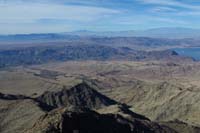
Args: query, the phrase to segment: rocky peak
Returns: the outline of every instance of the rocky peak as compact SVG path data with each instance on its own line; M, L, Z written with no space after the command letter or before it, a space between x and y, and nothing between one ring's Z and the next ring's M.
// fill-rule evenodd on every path
M101 94L85 83L81 83L69 89L64 88L64 89L58 92L46 92L42 95L37 98L37 101L41 102L39 103L44 103L55 108L60 107L67 107L74 106L92 108L100 108L106 106L112 105L117 103L117 102Z

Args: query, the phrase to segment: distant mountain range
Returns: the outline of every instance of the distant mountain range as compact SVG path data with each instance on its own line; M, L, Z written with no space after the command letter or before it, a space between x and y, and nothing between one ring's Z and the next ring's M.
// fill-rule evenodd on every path
M179 28L181 27L175 28L170 28L165 27L167 28L157 28L145 30L139 30L121 31L114 31L102 32L84 31L79 31L66 33L64 34L70 35L87 36L100 36L117 37L137 37L144 37L161 38L171 38L175 39L179 38L195 38L200 37L200 29L184 28Z
M37 34L24 34L8 35L0 35L0 42L30 42L28 41L33 42L47 41L58 40L72 40L77 39L80 37L76 35L67 35L59 33L47 33L41 34L43 33L39 34L41 33Z
M4 68L12 66L28 65L39 64L58 61L66 61L95 60L99 60L103 61L108 60L128 60L132 61L157 60L165 60L180 61L184 61L193 60L190 58L182 57L178 55L175 51L168 50L160 51L140 51L131 49L127 47L123 47L115 48L107 46L93 45L75 45L71 46L62 46L40 47L35 47L23 48L8 50L0 50L0 68Z
M15 41L43 41L62 40L72 40L77 39L81 37L142 37L161 38L179 39L186 38L199 38L200 36L200 29L182 28L154 28L156 29L140 30L120 31L113 31L97 32L84 30L71 32L59 33L47 33L31 34L27 34L7 35L0 35L0 42Z

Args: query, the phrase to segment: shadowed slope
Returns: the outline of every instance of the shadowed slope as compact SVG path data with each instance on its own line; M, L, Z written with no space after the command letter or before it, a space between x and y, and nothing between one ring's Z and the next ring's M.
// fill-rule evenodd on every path
M38 103L30 99L20 100L4 100L0 99L0 132L3 133L21 133L25 130L32 127L33 125L41 115L45 114L45 112L40 108Z
M46 92L42 95L37 98L37 101L46 104L55 108L64 106L67 107L74 106L79 107L96 108L100 108L106 106L112 105L118 103L116 101L112 100L105 96L101 94L89 86L85 83L81 83L69 89L63 89L62 91L56 92Z
M163 132L168 133L175 133L175 131L169 128L160 126L157 124L146 120L140 119L136 119L132 121L130 121L117 114L100 114L94 111L92 111L88 109L82 108L68 109L64 108L66 109L59 109L52 111L49 113L41 117L35 125L31 129L26 132L29 133L42 133L40 132L47 133L73 133L74 131L78 131L82 133L134 133L138 133L142 132L155 133Z

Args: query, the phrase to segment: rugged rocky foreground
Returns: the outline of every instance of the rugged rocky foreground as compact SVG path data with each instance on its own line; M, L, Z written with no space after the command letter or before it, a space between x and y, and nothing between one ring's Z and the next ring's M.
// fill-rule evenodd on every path
M79 131L85 133L120 133L147 132L151 133L152 132L171 132L171 133L175 132L174 130L164 126L161 126L146 119L142 119L136 117L131 120L126 119L120 115L116 114L100 114L94 111L93 111L86 109L82 109L78 108L80 109L72 109L74 110L65 109L55 110L51 112L46 115L41 117L33 127L33 128L27 131L30 133L36 133L45 132L66 133L71 133L74 131Z
M149 119L143 116L136 113L132 112L126 104L122 104L107 97L101 94L85 83L81 83L69 89L65 88L63 90L56 92L46 92L40 96L35 98L31 98L23 96L18 96L1 94L0 101L0 133L17 133L21 132L30 133L70 133L78 131L82 133L126 133L138 132L155 133L174 133L178 132L182 133L186 132L196 133L200 132L200 129L183 123L174 121L172 122L162 122L164 123L154 122L150 121ZM184 130L181 130L181 127L184 127Z

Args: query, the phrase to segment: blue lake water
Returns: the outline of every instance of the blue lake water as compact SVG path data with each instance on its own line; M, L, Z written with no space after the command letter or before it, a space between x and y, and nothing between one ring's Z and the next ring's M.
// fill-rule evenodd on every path
M200 47L196 48L174 48L173 50L177 52L179 55L188 56L194 58L196 60L200 60Z

